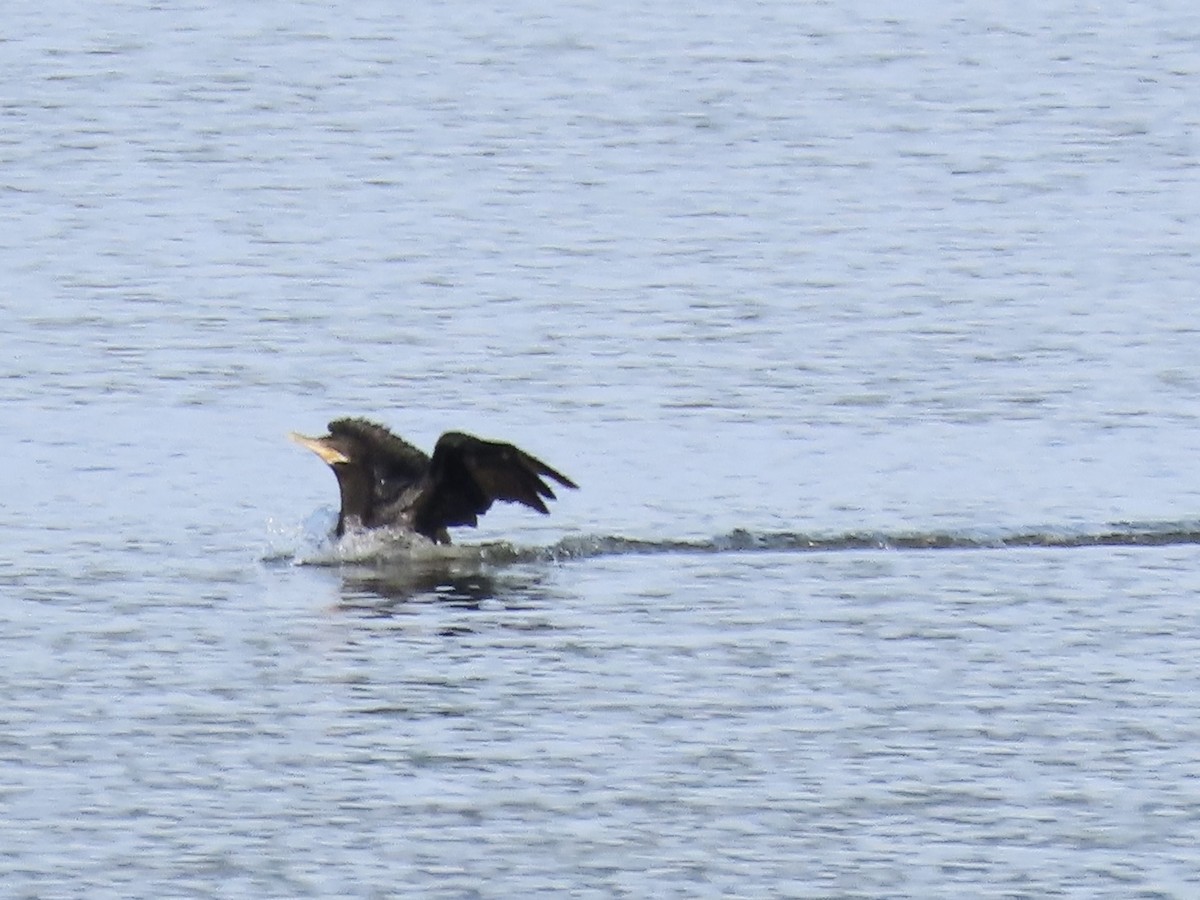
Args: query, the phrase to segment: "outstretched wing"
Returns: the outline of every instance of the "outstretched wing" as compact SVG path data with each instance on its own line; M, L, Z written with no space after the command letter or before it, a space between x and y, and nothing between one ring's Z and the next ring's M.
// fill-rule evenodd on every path
M429 466L426 483L413 511L415 530L436 540L436 534L446 527L477 524L478 518L497 500L520 503L544 514L549 512L544 500L556 498L545 477L566 487L577 488L573 481L531 455L508 443L488 441L458 432L449 432L439 437Z

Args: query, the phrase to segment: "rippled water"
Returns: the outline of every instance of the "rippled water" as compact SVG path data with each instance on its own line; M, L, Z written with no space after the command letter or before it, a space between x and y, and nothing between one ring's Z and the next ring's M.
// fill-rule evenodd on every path
M1039 11L964 2L898 13L861 3L706 4L684 12L642 3L424 7L263 2L231 7L47 4L10 11L0 48L3 329L0 359L6 551L0 558L0 882L10 897L316 896L1191 896L1200 880L1200 694L1197 314L1199 13L1184 3ZM580 482L548 517L497 509L454 550L412 557L375 544L327 544L336 486L322 465L284 439L344 413L376 417L425 447L449 427L515 441Z

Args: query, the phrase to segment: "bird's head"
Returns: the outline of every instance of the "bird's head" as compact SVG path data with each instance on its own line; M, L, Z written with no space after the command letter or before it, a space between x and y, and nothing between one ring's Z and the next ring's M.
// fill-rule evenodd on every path
M371 476L368 449L352 435L330 434L320 437L311 437L292 432L289 436L294 442L311 451L330 466L338 480L341 504L336 532L340 537L347 529L369 526L373 515L374 503L371 487Z

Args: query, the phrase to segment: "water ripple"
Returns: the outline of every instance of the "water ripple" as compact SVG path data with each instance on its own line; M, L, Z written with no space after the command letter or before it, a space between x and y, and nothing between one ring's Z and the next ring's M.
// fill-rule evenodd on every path
M786 531L756 531L737 529L705 539L648 539L615 535L581 535L568 537L545 547L526 547L504 541L458 545L434 545L385 530L352 535L335 542L326 542L313 551L293 554L280 550L262 558L265 563L289 563L312 566L372 566L399 564L434 571L476 566L539 562L559 562L617 556L693 553L714 554L757 552L800 552L1025 549L1029 548L1068 549L1099 547L1157 547L1200 543L1200 519L1171 522L1133 522L1111 523L1093 528L1047 528L997 532L975 531L855 531L827 534Z

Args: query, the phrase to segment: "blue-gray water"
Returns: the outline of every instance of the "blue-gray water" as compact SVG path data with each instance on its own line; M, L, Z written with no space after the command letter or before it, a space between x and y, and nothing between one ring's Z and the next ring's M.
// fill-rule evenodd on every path
M46 3L7 10L0 48L0 256L5 324L0 340L5 548L0 567L0 894L20 898L685 896L1188 897L1200 890L1200 318L1200 15L1192 3L1023 5L958 2L900 11L869 3L557 4L197 3ZM580 481L547 518L503 508L457 538L484 551L411 564L320 544L337 493L324 465L285 440L345 413L375 416L427 448L448 427L514 441Z

